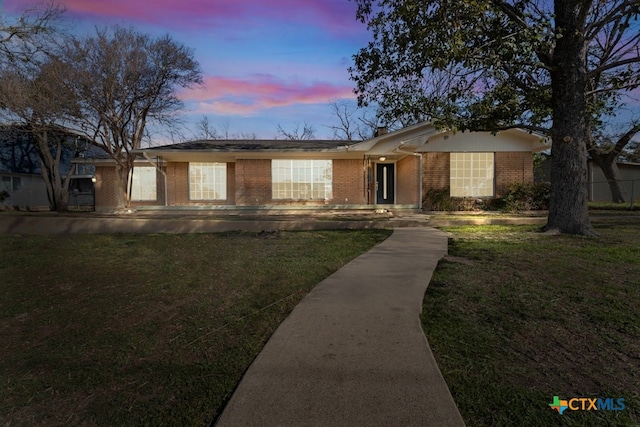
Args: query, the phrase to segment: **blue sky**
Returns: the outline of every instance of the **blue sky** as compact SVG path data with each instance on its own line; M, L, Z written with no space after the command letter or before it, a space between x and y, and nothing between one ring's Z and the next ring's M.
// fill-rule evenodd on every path
M114 24L134 27L139 31L156 35L169 34L177 41L195 50L195 56L201 66L205 83L202 87L179 93L185 104L185 117L191 125L206 115L213 126L221 128L227 127L230 133L255 133L258 138L274 138L279 124L287 131L308 122L314 127L318 138L332 138L332 131L327 127L335 121L329 100L355 100L348 70L352 56L370 40L365 26L355 19L356 5L348 0L59 0L67 9L66 17L75 33L93 32L95 27ZM23 0L4 0L6 11L18 12L30 3ZM184 132L189 137L189 126Z
M231 134L254 134L259 138L275 138L278 125L288 131L307 123L315 127L316 138L332 138L333 133L329 126L337 122L329 103L333 100L343 100L355 103L354 85L349 78L348 68L352 63L352 55L368 43L370 36L364 25L356 20L356 4L349 0L59 0L67 9L66 17L74 33L92 33L95 27L116 24L133 27L142 32L158 35L168 33L177 41L193 49L203 71L204 85L193 90L179 92L185 103L184 114L186 125L180 137L190 139L196 132L196 123L206 116L213 127ZM638 115L638 90L629 101L629 107L618 112L620 116L611 122L625 122ZM10 12L20 12L31 4L33 0L4 0L4 8ZM166 140L154 143L166 143L168 136L160 136Z

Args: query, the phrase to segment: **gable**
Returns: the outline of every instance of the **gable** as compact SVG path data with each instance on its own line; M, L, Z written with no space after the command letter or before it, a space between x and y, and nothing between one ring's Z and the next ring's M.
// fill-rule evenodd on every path
M364 152L369 155L390 155L411 152L421 153L434 152L534 152L550 148L548 141L540 135L532 134L521 129L510 129L493 134L489 132L459 132L435 129L429 122L423 122L397 131L386 134L349 146L349 151Z
M518 128L499 132L495 135L489 132L445 132L434 135L428 138L425 143L416 149L417 152L531 152L540 151L549 148L542 137L528 133Z

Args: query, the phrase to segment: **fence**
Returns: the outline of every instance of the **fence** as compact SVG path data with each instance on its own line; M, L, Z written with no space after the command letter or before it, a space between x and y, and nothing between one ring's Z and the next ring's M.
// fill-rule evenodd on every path
M603 180L601 181L592 181L588 182L589 200L599 202L612 202L612 195L610 187L610 180ZM617 180L626 199L629 203L629 209L633 209L636 197L640 198L640 179L626 179L624 180Z

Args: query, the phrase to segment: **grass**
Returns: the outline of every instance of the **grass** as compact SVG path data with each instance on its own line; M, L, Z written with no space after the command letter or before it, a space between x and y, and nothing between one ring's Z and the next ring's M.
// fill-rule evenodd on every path
M634 202L617 203L607 202L589 202L589 210L593 212L594 211L616 211L616 214L626 211L636 211L640 210L640 199L638 200L634 200Z
M604 426L639 425L640 418L640 224L622 221L595 225L601 236L597 239L566 236L549 236L539 233L536 226L480 226L447 228L451 234L449 256L441 261L425 295L423 321L425 332L440 367L466 423L471 426L539 426L543 425ZM548 406L556 395L563 399L578 397L624 398L626 407L623 411L566 411L561 416Z
M0 236L0 344L0 425L207 425L218 415L244 372L280 322L313 286L350 260L386 238L390 231L351 231L204 234L184 235L139 235Z

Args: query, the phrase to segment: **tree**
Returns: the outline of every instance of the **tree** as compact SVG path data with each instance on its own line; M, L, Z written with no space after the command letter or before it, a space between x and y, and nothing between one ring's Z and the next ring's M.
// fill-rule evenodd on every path
M29 9L16 19L12 20L0 8L0 65L5 66L9 63L30 63L36 55L42 52L48 52L53 36L60 31L56 26L64 12L64 8L54 1L50 1Z
M640 141L635 141L626 148L628 148L624 155L624 160L628 162L636 163L640 163Z
M0 125L0 167L4 166L11 171L19 173L35 174L40 173L40 161L35 146L31 140L31 135L24 134L23 132L16 132L11 125Z
M358 108L351 102L343 100L334 100L329 103L333 114L337 120L337 124L328 126L333 132L334 139L351 141L354 140L364 140L373 137L378 125L378 117L372 118L368 117L368 109Z
M280 139L300 141L305 140L312 140L315 138L315 134L316 130L310 123L304 122L303 124L297 123L294 128L290 130L284 130L279 123L277 127L278 135L275 139Z
M517 127L548 133L552 139L551 194L548 220L544 229L574 234L594 235L588 216L586 152L591 133L604 109L613 105L621 92L637 88L640 84L640 55L638 51L640 2L636 0L434 0L430 1L372 0L355 0L358 5L357 15L372 31L373 41L354 56L355 64L351 71L360 103L377 102L391 110L391 115L411 114L431 119L438 126L462 129L497 131ZM439 79L444 79L447 92L424 97L416 88ZM381 85L390 89L386 91L371 90Z
M8 118L14 120L14 125L6 127L17 138L26 139L34 148L40 161L40 169L45 183L51 211L66 211L68 207L69 185L73 171L70 165L65 171L63 165L75 151L74 144L77 139L61 126L78 115L78 106L73 95L62 83L62 75L65 71L63 64L54 58L47 62L27 69L16 67L8 67L0 73L0 105Z
M607 135L601 132L594 134L587 144L587 149L589 154L594 161L599 166L608 182L613 203L623 203L627 201L627 196L626 191L622 183L622 178L617 163L618 158L624 153L625 148L630 145L632 139L636 134L640 133L640 122L633 122L627 130L617 135Z
M168 35L157 38L118 26L108 29L98 29L95 35L73 39L64 50L68 69L65 79L66 86L72 88L80 103L81 116L75 125L114 160L117 180L117 209L130 207L130 178L136 156L132 151L141 148L149 124L169 124L176 118L175 114L183 105L174 92L177 87L187 88L202 83L201 71L192 50L176 42Z
M223 121L217 126L212 124L207 116L203 116L196 124L196 132L193 136L194 139L215 140L256 140L257 136L255 133L251 132L230 133L230 128L231 126L228 120Z
M196 124L197 134L195 135L195 139L199 139L208 140L217 139L217 132L215 128L211 125L209 120L207 116L203 116L200 121Z

